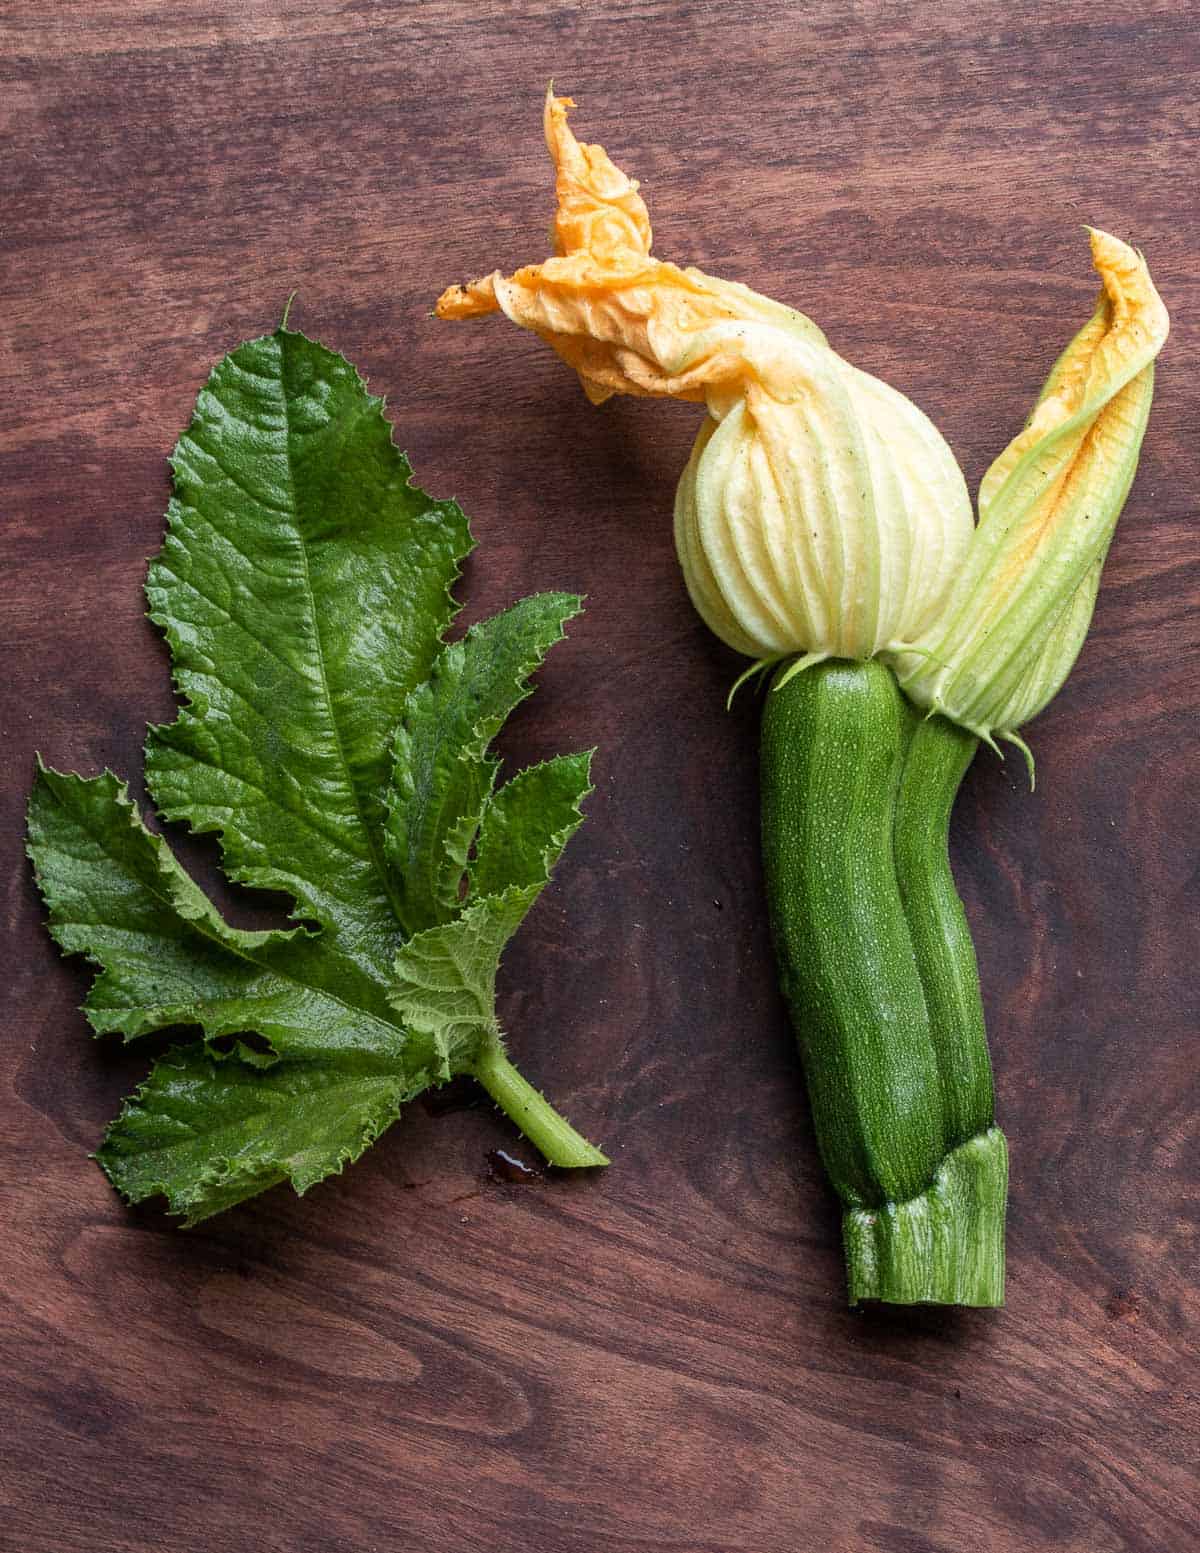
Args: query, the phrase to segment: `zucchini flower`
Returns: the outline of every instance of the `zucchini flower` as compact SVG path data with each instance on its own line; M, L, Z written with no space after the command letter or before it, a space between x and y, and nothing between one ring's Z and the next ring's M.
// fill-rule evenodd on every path
M566 122L572 100L547 94L544 117L546 140L557 169L556 253L544 262L447 289L436 304L439 317L464 318L499 311L547 341L576 371L593 403L621 393L701 401L708 411L677 489L674 536L689 595L703 619L726 644L761 664L792 658L791 672L828 658L865 660L878 655L893 665L910 699L988 740L1010 738L1056 694L1075 660L1091 619L1103 560L1133 475L1153 389L1153 361L1166 337L1169 320L1142 258L1112 235L1092 230L1092 254L1104 286L1095 313L1057 361L1024 430L995 462L981 485L977 530L959 466L935 427L909 399L840 358L811 319L742 285L653 258L650 219L637 187L598 146L580 145Z
M900 655L896 664L903 688L918 705L938 711L990 741L994 733L1021 744L1014 731L1043 708L1058 691L1074 663L1090 623L1103 562L1134 474L1153 396L1154 361L1168 333L1168 316L1142 257L1112 235L1092 229L1092 259L1104 286L1094 312L1054 365L1023 431L992 464L979 491L979 522L963 569L942 612L913 643L920 656Z
M601 147L580 145L566 123L571 100L547 95L545 137L557 169L556 256L506 277L497 272L466 287L449 287L436 304L439 317L462 318L498 311L544 338L578 373L589 399L598 404L616 392L702 401L709 410L678 488L675 523L678 552L691 598L709 627L731 647L757 661L801 654L806 664L830 657L864 658L917 641L937 620L967 554L973 528L969 498L954 456L929 420L901 394L840 358L811 319L745 287L651 257L651 226L636 183L615 167Z

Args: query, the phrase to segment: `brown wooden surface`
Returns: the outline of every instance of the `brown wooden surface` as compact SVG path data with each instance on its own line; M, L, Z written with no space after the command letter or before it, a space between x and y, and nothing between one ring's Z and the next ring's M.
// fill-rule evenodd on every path
M14 1553L943 1553L1197 1549L1197 711L1200 704L1197 390L1196 23L1189 5L620 4L458 5L326 0L7 0L0 21L0 322L5 962L0 1083L0 1545ZM171 713L165 651L141 613L143 561L159 544L168 452L217 356L274 323L293 288L296 324L349 355L384 393L423 485L463 500L481 543L466 580L471 617L540 586L582 588L590 603L507 738L515 759L599 744L591 818L506 963L502 1010L519 1058L615 1160L606 1175L514 1185L490 1179L489 1150L529 1153L491 1109L414 1110L361 1164L301 1200L281 1189L188 1235L122 1208L86 1155L145 1062L89 1038L77 1009L87 976L52 950L20 849L33 748L58 765L139 774L144 721ZM1090 641L1067 689L1033 729L1039 787L1031 797L1017 763L980 758L957 810L954 858L977 937L1012 1165L1009 1308L998 1314L845 1310L835 1205L822 1182L766 940L756 836L755 701L722 710L735 664L689 613L671 546L671 494L697 420L695 408L624 402L593 411L549 351L503 324L437 326L427 311L443 283L542 255L551 188L539 132L540 95L549 75L582 102L576 124L645 182L661 253L741 279L812 312L846 356L913 395L946 432L974 488L1094 294L1081 222L1104 225L1144 246L1174 318L1141 470L1115 544ZM181 842L183 856L209 878L206 849Z

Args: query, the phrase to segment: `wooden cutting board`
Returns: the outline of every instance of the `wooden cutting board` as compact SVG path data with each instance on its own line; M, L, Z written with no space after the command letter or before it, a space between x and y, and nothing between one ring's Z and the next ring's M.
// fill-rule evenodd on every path
M0 445L2 505L4 1040L1 1048L0 1546L15 1553L827 1553L1185 1553L1197 1534L1197 711L1200 701L1196 24L1187 5L866 4L554 3L482 6L361 0L9 0L0 17ZM187 1234L121 1206L86 1156L146 1060L90 1040L77 1009L88 977L49 944L20 845L34 748L58 766L139 775L144 722L172 715L165 648L142 614L143 561L159 545L170 449L213 362L242 338L272 329L294 289L293 323L347 354L382 392L422 484L468 508L480 543L464 585L468 620L543 586L585 590L589 605L505 739L517 766L565 748L600 747L588 822L506 962L501 1011L521 1063L614 1158L604 1175L511 1182L488 1161L495 1149L533 1158L490 1106L416 1107L358 1166L300 1199L281 1189ZM741 279L814 315L844 355L913 396L948 436L972 484L1020 424L1050 362L1092 304L1085 221L1142 245L1175 319L1140 471L1113 549L1090 640L1066 689L1033 728L1037 792L1014 761L979 758L957 807L953 855L979 949L1012 1175L1009 1306L1001 1313L845 1309L836 1206L823 1183L767 942L756 834L756 702L723 703L737 666L689 612L671 545L671 493L698 421L694 407L620 401L596 412L548 350L500 322L443 327L428 315L444 283L543 256L552 189L538 118L549 76L580 100L576 126L644 181L662 255ZM209 849L182 838L186 863L211 882Z

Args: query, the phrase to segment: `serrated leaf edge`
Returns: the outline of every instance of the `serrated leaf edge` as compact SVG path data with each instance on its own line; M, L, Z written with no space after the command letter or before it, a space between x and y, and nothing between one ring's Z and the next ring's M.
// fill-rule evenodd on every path
M170 722L148 724L142 759L147 767L152 740L176 725L185 711L202 721L208 707L205 696L185 689L176 666L176 649L181 644L180 632L172 626L169 616L155 609L150 594L150 577L175 529L175 509L178 498L180 449L198 420L196 407L221 367L241 350L288 337L299 339L344 362L354 383L365 394L367 414L372 412L387 431L387 442L401 460L406 474L403 489L415 492L440 514L450 510L463 523L468 546L456 559L453 575L448 579L443 593L450 609L446 623L435 633L440 652L447 646L446 636L464 606L454 597L454 589L463 578L463 564L478 545L468 517L455 498L434 498L418 484L409 456L395 441L395 425L385 416L386 396L370 394L368 380L346 356L299 330L288 329L282 324L274 330L241 342L217 361L203 383L184 432L177 440L168 461L172 476L172 493L167 507L165 540L148 564L144 588L149 606L144 615L162 633L168 649L170 679L179 710ZM249 888L291 895L294 902L287 919L302 922L312 919L309 910L269 867L234 861L229 848L236 849L237 837L227 838L227 827L217 820L194 822L184 812L156 802L154 811L165 819L184 824L192 835L214 835L220 848L222 870L228 879ZM382 884L391 899L392 882L384 851L378 854L373 843L369 846ZM347 784L358 802L357 788L346 771ZM329 709L332 725L338 729L331 704Z
M149 1074L123 1101L117 1116L107 1125L100 1148L90 1155L122 1199L131 1206L160 1196L166 1199L170 1216L181 1219L183 1228L191 1228L225 1209L224 1205L199 1213L193 1211L213 1188L225 1189L240 1178L251 1179L265 1166L274 1167L278 1163L268 1151L237 1157L218 1155L196 1176L190 1188L175 1191L165 1180L151 1183L142 1191L128 1192L106 1154L114 1134L129 1119L148 1110L143 1102L160 1068L184 1065L171 1060L186 1057L194 1048L174 1045L156 1061ZM374 1119L363 1126L355 1144L348 1144L339 1151L336 1164L309 1179L294 1174L285 1166L270 1171L275 1178L257 1190L264 1191L288 1181L297 1196L303 1196L314 1186L344 1172L345 1166L356 1161L398 1118L405 1101L438 1082L423 1070L405 1084L399 1084L392 1114L376 1125Z
M540 850L546 878L538 885L539 893L550 883L554 869L563 852L586 818L582 805L597 789L591 779L591 763L599 747L593 746L583 750L563 753L531 764L513 773L502 786L489 793L484 808L484 814L506 787L531 773L543 770L557 763L582 759L585 763L585 775L588 782L571 805L573 818L569 823L552 833L546 846ZM464 905L476 903L496 895L494 891L484 895L472 895L469 888Z
M522 597L474 624L459 638L444 644L432 664L426 680L409 692L392 740L392 772L385 792L386 834L395 810L397 791L395 771L399 758L398 744L414 698L436 680L443 656L457 649L464 652L467 644L483 628L523 605L535 601L557 599L565 605L558 620L557 633L542 647L535 646L514 672L513 682L519 692L508 713L498 718L482 717L471 725L470 740L463 745L460 759L491 768L489 784L479 811L475 816L464 815L451 827L442 842L443 861L438 878L438 896L450 908L467 865L458 863L457 848L466 856L476 836L502 764L495 757L489 761L488 750L511 715L537 689L532 678L544 664L552 648L567 639L566 624L583 614L586 595L567 591L545 590ZM445 919L450 922L461 917L461 904Z

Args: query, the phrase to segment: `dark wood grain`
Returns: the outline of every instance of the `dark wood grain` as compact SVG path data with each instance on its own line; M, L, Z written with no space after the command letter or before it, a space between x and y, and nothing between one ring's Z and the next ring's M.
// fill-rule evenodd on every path
M1200 646L1196 14L1178 3L719 6L699 3L464 5L325 0L7 0L0 23L0 418L2 515L4 1011L1 1065L0 1545L17 1553L1031 1553L1187 1553L1197 1534L1197 766ZM143 617L142 566L159 541L168 452L214 359L243 337L272 327L293 288L297 324L351 356L383 392L423 484L469 508L481 545L467 576L468 619L540 586L582 588L590 603L507 738L513 759L599 744L591 817L506 964L503 1014L523 1063L615 1159L604 1176L509 1184L488 1172L488 1151L518 1145L491 1109L414 1110L360 1165L301 1200L281 1189L187 1235L121 1207L85 1154L145 1061L89 1039L77 1008L87 977L46 939L20 845L33 748L60 765L138 774L144 722L171 712L164 650ZM914 396L950 437L972 484L1013 431L1093 292L1081 222L1105 225L1143 245L1175 319L1141 469L1108 566L1093 633L1068 687L1033 729L1039 785L987 757L970 774L955 824L955 862L977 937L1012 1167L1009 1308L998 1314L846 1311L834 1203L822 1182L766 940L756 837L755 705L722 706L735 665L689 613L671 547L671 493L697 420L692 408L621 402L594 412L539 343L503 326L438 327L428 309L444 282L542 255L550 188L537 115L549 75L580 99L579 128L645 181L661 253L741 279L812 312L845 355ZM206 851L183 840L188 862L211 878Z

